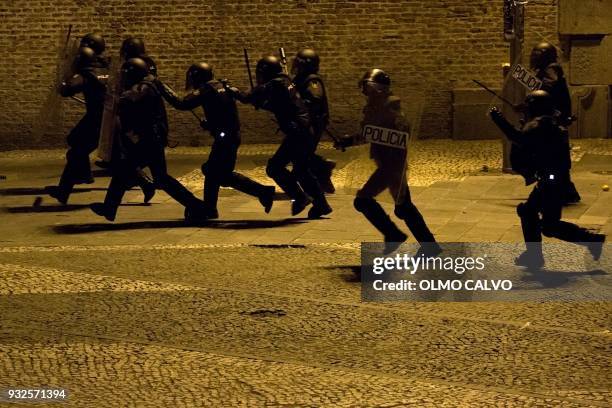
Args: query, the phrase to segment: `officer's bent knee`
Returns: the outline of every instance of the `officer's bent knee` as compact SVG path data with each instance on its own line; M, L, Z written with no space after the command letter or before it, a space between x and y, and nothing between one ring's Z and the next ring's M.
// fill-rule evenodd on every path
M357 196L354 200L353 204L355 209L360 212L362 212L366 210L373 204L375 204L375 200L372 198L365 197L361 197Z
M519 217L523 217L528 216L529 213L527 205L525 203L521 203L517 205L516 210L517 213Z
M270 177L272 177L276 176L279 172L278 166L275 162L271 161L269 161L266 167L266 174Z

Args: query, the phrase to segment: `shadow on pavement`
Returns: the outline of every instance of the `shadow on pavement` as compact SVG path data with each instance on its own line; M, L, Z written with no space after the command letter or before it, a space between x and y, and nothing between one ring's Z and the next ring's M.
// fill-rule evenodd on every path
M44 187L41 188L37 187L26 187L24 188L12 188L0 189L0 196L15 196L38 195L48 195L48 190ZM98 187L88 187L84 188L74 188L72 193L82 193L96 191L106 191L106 188Z
M121 223L101 223L79 224L70 224L54 226L51 228L55 233L62 234L78 234L109 231L117 231L143 229L185 228L202 228L233 229L239 230L248 229L263 229L279 227L295 224L300 224L306 222L302 219L264 220L243 220L209 221L197 224L189 223L181 219L181 220L141 221Z
M69 204L65 205L39 206L29 206L9 207L5 207L3 210L9 213L43 213L64 212L75 211L89 208L89 204Z
M49 205L44 206L40 205L37 205L35 200L35 204L28 206L6 207L1 208L6 212L11 213L43 213L66 212L81 210L85 209L89 209L89 204L85 204ZM121 206L150 206L150 203L128 203L126 204L121 204Z
M344 274L342 277L346 282L351 283L357 283L361 282L361 271L362 265L337 265L335 266L328 266L324 268L327 270L340 270L344 272L349 272L349 274Z
M521 278L522 282L536 282L540 284L545 288L556 288L570 283L577 278L586 278L596 276L604 276L608 274L605 271L600 269L595 270L576 272L550 271L544 270L531 272Z

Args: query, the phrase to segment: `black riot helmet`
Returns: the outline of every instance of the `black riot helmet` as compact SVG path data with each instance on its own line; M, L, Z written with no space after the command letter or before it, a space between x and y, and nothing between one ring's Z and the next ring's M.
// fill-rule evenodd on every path
M122 65L121 72L121 76L122 82L124 89L127 89L138 83L144 79L148 74L149 69L147 63L143 59L139 58L131 58Z
M547 42L542 42L533 47L530 56L530 65L532 69L540 69L545 68L552 63L557 62L558 55L557 50L553 45Z
M391 80L388 74L383 71L384 70L374 68L367 71L366 72L361 79L358 84L361 89L363 94L369 96L375 94L388 93L391 84Z
M256 80L259 85L266 83L272 79L280 75L283 71L281 63L279 59L276 56L270 55L260 59L256 66Z
M97 54L92 48L88 47L79 47L77 55L75 61L75 69L80 70L92 67L96 64L98 60L97 58Z
M554 102L552 96L547 92L543 90L537 90L528 94L525 101L528 116L532 118L545 115L553 115L555 111L554 106Z
M203 62L199 62L191 65L187 71L186 76L186 90L196 89L214 78L213 68L210 64Z
M130 36L123 41L120 52L121 57L125 60L132 58L136 58L145 55L145 45L142 39Z
M309 75L318 73L320 63L320 59L314 49L310 48L304 48L297 53L293 61L292 66L292 73L295 75Z
M87 47L93 50L96 55L102 54L105 49L105 41L103 37L99 34L95 33L87 33L80 41L80 47Z

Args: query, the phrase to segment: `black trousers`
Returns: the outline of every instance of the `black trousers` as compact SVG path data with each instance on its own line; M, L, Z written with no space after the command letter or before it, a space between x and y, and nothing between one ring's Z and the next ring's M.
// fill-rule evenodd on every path
M166 164L164 147L154 140L145 140L133 145L127 144L124 157L113 166L112 170L113 174L107 192L104 203L110 213L115 214L119 206L126 191L132 187L134 183L134 176L138 168L149 167L156 188L160 188L178 202L185 207L197 206L203 204L197 198L178 181L168 174Z
M98 146L101 118L97 115L87 113L72 130L68 136L67 140L69 148L66 154L66 164L60 178L59 185L60 193L67 198L71 193L75 184L84 180L88 180L92 178L89 156Z
M406 225L419 243L430 243L435 242L435 238L429 229L423 217L417 208L412 202L406 176L405 160L399 160L377 161L377 168L363 186L357 193L357 200L361 200L366 211L360 210L376 228L386 235L391 235L398 229L374 198L388 188L395 202L395 215L404 221Z
M210 210L216 210L217 205L220 186L231 187L237 190L255 197L259 197L265 193L265 186L249 178L234 171L237 159L237 152L240 145L240 139L238 135L226 135L222 138L217 138L212 145L210 154L207 161L202 165L202 171L205 176L204 191L204 198L205 206Z
M269 159L266 172L291 199L305 199L305 193L313 199L315 205L325 202L324 195L318 183L310 171L309 167L316 147L316 144L312 134L308 130L297 128L295 130L287 131L285 137L274 155ZM293 169L291 172L286 168L291 162Z
M556 177L552 179L548 178L539 181L529 196L526 202L517 205L517 212L521 220L524 239L530 249L529 243L538 243L542 241L542 235L549 237L554 237L568 242L581 243L593 241L595 234L575 224L561 220L565 195L569 179L565 177Z
M315 179L319 180L323 180L331 178L332 169L334 164L333 162L327 160L322 156L315 153L323 133L323 130L318 128L313 131L314 135L314 146L313 153L310 159L309 168L311 173Z

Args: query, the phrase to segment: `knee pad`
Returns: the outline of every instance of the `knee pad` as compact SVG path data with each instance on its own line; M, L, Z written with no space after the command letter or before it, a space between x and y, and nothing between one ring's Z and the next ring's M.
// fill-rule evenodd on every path
M357 211L362 212L366 211L374 205L376 204L376 201L372 198L356 197L353 203L354 207Z
M409 218L413 212L414 212L415 208L414 204L410 203L403 203L405 204L396 205L394 209L394 213L398 218L403 219Z

